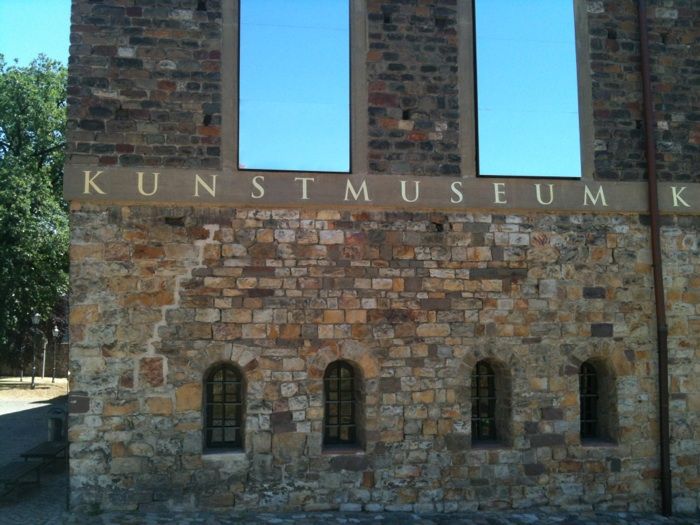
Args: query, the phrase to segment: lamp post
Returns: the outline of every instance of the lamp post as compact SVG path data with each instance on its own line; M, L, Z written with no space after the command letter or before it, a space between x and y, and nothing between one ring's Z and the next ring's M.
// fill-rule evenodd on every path
M35 390L36 361L36 353L37 347L39 343L39 331L38 326L41 320L40 314L36 313L32 316L33 333L32 356L32 375L30 388Z
M57 343L60 332L57 326L55 324L52 330L53 340L53 366L52 379L52 383L55 383L56 371L56 361Z

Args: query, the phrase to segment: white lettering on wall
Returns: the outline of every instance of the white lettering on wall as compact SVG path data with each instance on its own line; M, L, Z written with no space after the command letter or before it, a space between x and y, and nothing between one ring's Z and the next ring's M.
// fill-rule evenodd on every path
M104 172L98 171L93 175L91 175L91 171L84 171L85 180L84 181L84 189L83 194L91 194L91 188L97 193L105 195L105 192L100 189L94 181Z
M589 205L588 201L590 200L593 205L597 205L599 198L603 206L608 206L604 192L602 186L599 187L595 197L591 192L588 186L584 184L584 200L583 205L585 206Z
M352 194L353 198L357 201L361 192L365 202L370 202L371 200L368 195L368 191L366 183L366 180L363 180L361 184L359 189L356 191L352 184L351 180L347 180L344 200L347 201L349 200L349 194Z
M401 179L401 193L402 199L406 202L416 202L420 195L419 186L421 181L414 181L414 199L409 199L406 194L406 181Z
M554 184L548 184L549 190L549 199L546 203L542 198L541 191L541 184L537 183L539 184L535 184L536 193L536 197L539 204L544 205L551 205L554 199Z
M255 176L252 180L253 185L257 191L257 193L253 192L251 194L251 198L256 199L263 198L265 194L265 190L261 183L264 182L264 176Z
M199 198L199 190L200 184L212 197L216 197L216 182L217 174L211 175L212 179L211 186L204 181L199 175L195 174L195 191L194 196Z
M463 195L461 191L461 187L463 186L462 182L456 181L451 184L451 190L455 195L449 201L454 204L461 203L463 200ZM459 188L457 187L459 184ZM455 198L456 195L456 200Z
M680 195L685 191L687 187L682 187L678 191L676 186L672 186L673 207L678 207L680 202L684 207L691 207Z
M144 172L137 172L138 178L138 192L142 195L147 196L151 196L155 194L158 189L158 185L159 173L152 173L153 176L152 191L148 192L145 191L143 186Z
M497 182L499 183L493 183L494 189L494 204L507 204L507 200L505 200L505 183Z
M301 181L302 183L302 200L307 200L309 199L307 189L307 185L308 181L315 182L315 179L310 177L297 177L293 180L297 181Z

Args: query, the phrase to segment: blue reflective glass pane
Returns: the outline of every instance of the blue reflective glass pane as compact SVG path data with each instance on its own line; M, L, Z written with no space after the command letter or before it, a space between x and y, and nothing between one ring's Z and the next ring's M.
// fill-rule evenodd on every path
M239 167L245 169L348 172L350 168L350 125L349 0L240 0Z
M484 175L563 177L581 177L581 164L574 5L573 0L475 0L476 53L477 69L479 174Z

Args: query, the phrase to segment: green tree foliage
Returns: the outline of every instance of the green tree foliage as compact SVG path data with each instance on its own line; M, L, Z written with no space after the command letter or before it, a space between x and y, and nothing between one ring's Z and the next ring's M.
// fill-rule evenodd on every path
M32 314L37 311L45 321L50 319L61 295L68 291L68 255L69 235L67 207L62 197L62 169L64 157L64 135L66 124L66 70L60 64L41 55L27 67L8 66L0 54L0 356L15 362L23 341L27 336Z

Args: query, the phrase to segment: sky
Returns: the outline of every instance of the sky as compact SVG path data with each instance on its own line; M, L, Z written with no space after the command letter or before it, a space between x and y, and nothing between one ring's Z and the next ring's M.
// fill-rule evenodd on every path
M350 171L350 125L349 0L240 0L240 46L239 167L249 169L346 172Z
M575 41L574 4L573 0L476 0L475 14L478 106L478 132L479 170L480 175L567 177L581 177L578 89Z
M41 53L46 55L67 65L68 57L70 22L70 0L0 0L0 54L4 55L6 63L13 64L16 58L20 66L26 66Z

